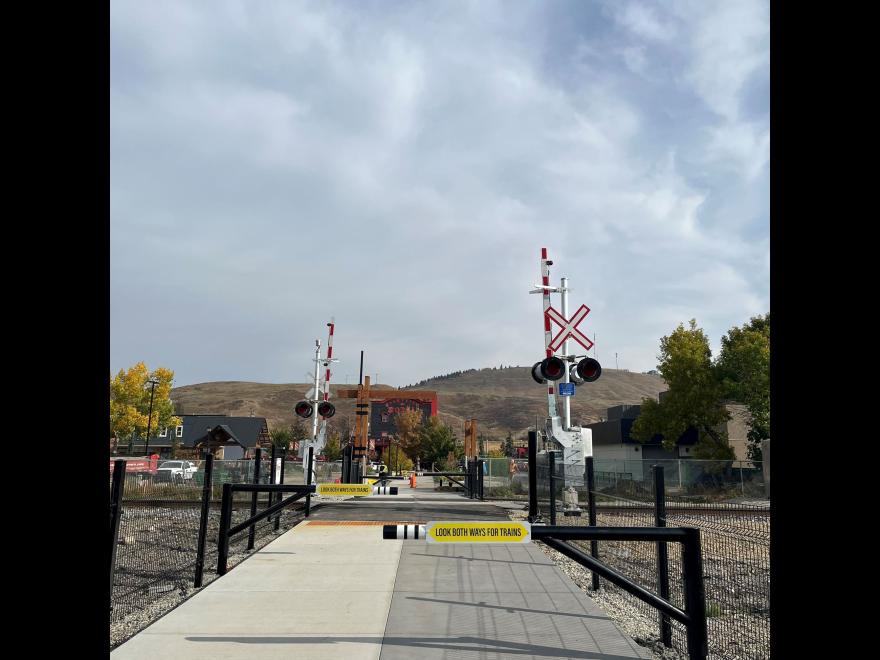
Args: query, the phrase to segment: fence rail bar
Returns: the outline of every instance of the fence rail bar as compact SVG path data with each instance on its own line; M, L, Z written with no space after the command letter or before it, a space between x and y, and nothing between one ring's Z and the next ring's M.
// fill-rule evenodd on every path
M250 526L254 525L269 516L303 497L306 493L298 493L279 502L266 509L243 522L229 529L228 535L232 536Z
M223 575L227 572L229 541L233 535L269 516L302 497L315 492L315 485L295 485L235 484L225 483L223 487L223 491L218 539L218 554L217 575ZM234 492L261 492L278 493L287 492L296 494L268 508L238 525L231 527L232 499Z
M123 489L125 478L126 460L119 459L114 462L113 478L110 496L110 550L109 563L110 575L108 601L110 609L112 609L112 601L118 534L122 510L121 506Z
M531 538L535 540L543 540L547 538L555 538L563 540L629 541L636 541L655 542L659 540L664 540L674 542L684 542L688 536L687 530L696 528L673 528L665 527L661 528L645 527L586 527L566 526L532 525L531 530Z
M604 578L652 606L687 626L691 623L691 617L685 612L638 585L622 575L562 540L551 537L540 539L548 546L596 572ZM534 533L535 526L531 529Z
M236 483L223 484L225 488L228 484L233 492L277 492L281 493L290 492L304 493L308 490L311 494L315 492L315 485L291 484L258 484Z
M207 539L207 526L212 495L212 484L213 464L214 458L212 453L206 451L205 456L203 493L199 525L199 531L198 535L196 564L194 578L194 588L202 587L206 539Z

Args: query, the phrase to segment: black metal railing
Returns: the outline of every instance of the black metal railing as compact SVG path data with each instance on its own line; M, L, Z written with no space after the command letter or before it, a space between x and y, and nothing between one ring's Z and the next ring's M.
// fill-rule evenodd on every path
M230 538L236 534L251 527L256 523L280 511L285 507L304 497L308 497L317 490L314 484L298 485L266 484L237 484L225 483L223 487L221 506L220 525L218 540L218 554L217 575L224 575L227 571ZM294 495L275 503L259 513L254 513L246 520L234 526L231 525L233 497L235 492L250 492L256 495L263 492L271 494L278 493L294 493Z
M661 615L674 619L687 628L687 650L690 660L701 660L708 657L708 637L700 530L692 527L673 528L665 527L585 527L532 525L530 538L543 543L601 576L656 609ZM682 563L685 597L685 610L678 608L667 599L647 590L605 564L566 542L569 540L655 542L678 542L682 544Z

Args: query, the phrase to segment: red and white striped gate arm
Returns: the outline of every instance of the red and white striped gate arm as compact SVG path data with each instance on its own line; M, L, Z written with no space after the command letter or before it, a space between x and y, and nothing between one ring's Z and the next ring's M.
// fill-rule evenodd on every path
M543 305L542 315L544 324L546 358L553 356L553 351L550 346L552 340L551 321L547 315L547 311L551 306L549 285L549 261L546 247L542 247L540 264L542 283L544 287L542 295ZM556 409L554 391L554 387L552 381L548 381L548 403L549 413L551 417L556 416Z
M326 363L325 361L326 369L324 383L323 401L329 401L329 384L331 376L330 366L332 357L333 345L333 338L335 325L333 317L327 325L329 326L329 332L327 348Z

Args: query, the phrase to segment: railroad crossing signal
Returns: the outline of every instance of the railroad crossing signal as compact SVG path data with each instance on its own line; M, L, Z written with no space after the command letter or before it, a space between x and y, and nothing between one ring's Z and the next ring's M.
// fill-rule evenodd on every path
M591 310L588 307L582 304L569 321L566 318L551 306L546 310L545 315L562 327L559 332L551 341L548 346L551 351L555 353L569 336L577 341L587 350L593 347L593 342L581 332L577 328Z
M311 417L314 410L314 408L311 402L304 400L297 403L294 409L295 414L300 417L306 419ZM327 401L320 401L317 406L317 413L326 419L332 417L335 413L335 406L331 403Z

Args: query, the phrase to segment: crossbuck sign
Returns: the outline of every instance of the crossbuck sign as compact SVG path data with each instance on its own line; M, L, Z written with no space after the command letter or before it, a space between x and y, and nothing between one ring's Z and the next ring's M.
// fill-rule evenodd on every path
M553 338L548 347L555 353L561 347L565 340L569 337L573 338L587 350L593 346L593 342L576 328L591 310L588 307L582 304L569 321L566 318L551 306L546 310L545 315L560 326L562 328L557 335Z

